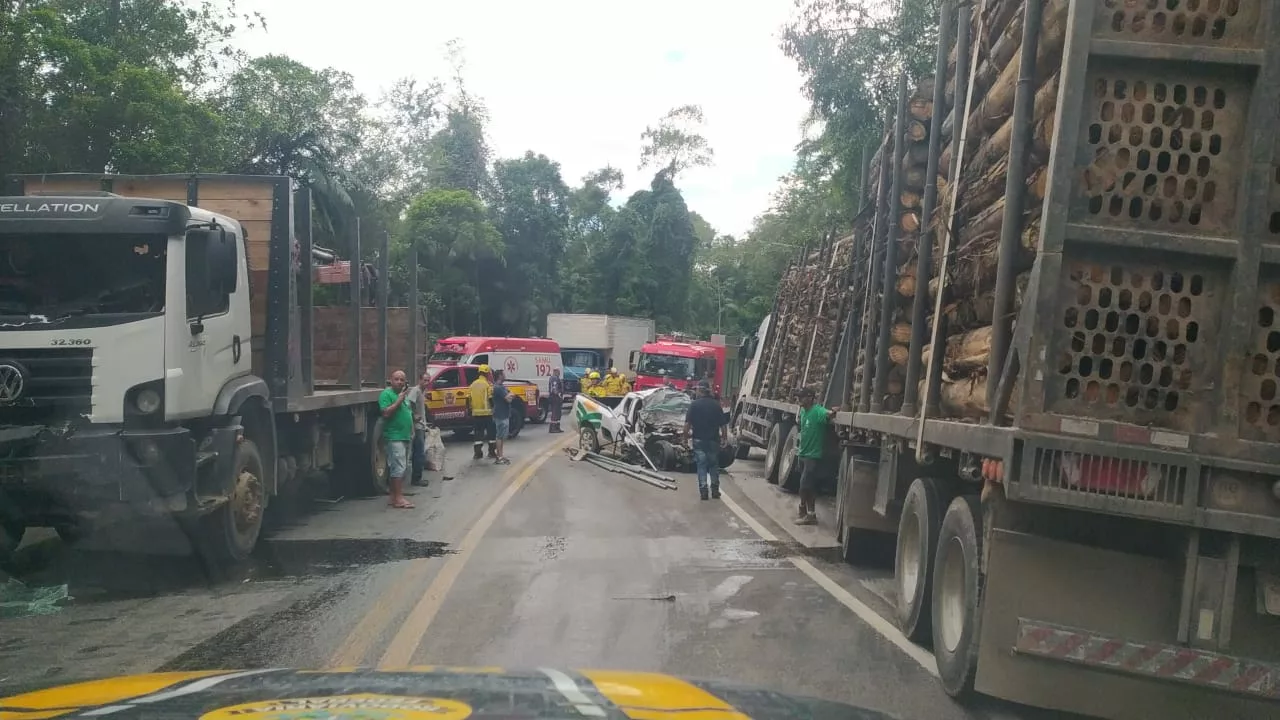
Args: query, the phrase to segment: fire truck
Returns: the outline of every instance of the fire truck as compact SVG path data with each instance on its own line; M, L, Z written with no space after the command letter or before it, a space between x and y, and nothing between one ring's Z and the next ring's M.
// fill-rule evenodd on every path
M680 390L692 390L700 380L709 380L715 394L722 397L734 397L742 374L742 338L717 334L711 336L710 341L694 339L680 333L658 335L656 340L643 345L631 368L637 374L633 386L635 390L659 387L669 384Z

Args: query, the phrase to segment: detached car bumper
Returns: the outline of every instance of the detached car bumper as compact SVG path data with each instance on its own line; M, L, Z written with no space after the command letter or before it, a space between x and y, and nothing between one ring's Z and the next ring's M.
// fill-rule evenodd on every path
M0 427L0 490L18 495L30 493L58 495L64 501L76 498L141 502L183 494L194 486L196 475L196 455L194 442L188 430L180 427L166 428L131 429L110 425L66 430L49 426L32 425Z

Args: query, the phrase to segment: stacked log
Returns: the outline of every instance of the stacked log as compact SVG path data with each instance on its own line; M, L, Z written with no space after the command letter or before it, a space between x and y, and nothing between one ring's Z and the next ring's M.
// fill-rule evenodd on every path
M940 291L947 335L942 342L943 387L940 402L945 417L969 420L985 419L990 411L986 401L999 241L1003 229L1010 147L1015 125L1013 109L1020 67L1023 20L1028 2L1042 2L1043 11L1034 78L1036 89L1027 166L1021 177L1029 190L1018 230L1020 243L1013 272L1018 274L1014 318L1038 247L1041 206L1045 193L1067 19L1068 0L979 0L972 15L972 54L977 64L967 118L958 122L953 111L957 73L970 74L970 67L956 68L954 47L945 83L947 108L939 109L943 116L937 209L929 219L920 217L930 119L933 80L922 81L908 101L910 116L897 158L903 163L903 193L892 200L889 221L899 224L898 275L889 280L896 309L889 335L892 370L888 385L900 392L910 354L911 309L918 293L926 296L930 330L936 297ZM932 276L924 281L915 276L921 229L933 237ZM950 166L963 133L966 139L952 208ZM951 232L947 274L940 278L947 225ZM884 410L895 411L902 401L892 393L884 399ZM933 349L925 347L925 368ZM893 140L886 136L881 152Z
M775 319L765 351L760 393L762 397L782 401L792 401L799 387L820 385L827 380L827 371L836 350L845 315L851 308L852 295L849 286L849 278L852 268L852 235L834 240L829 237L814 250L804 252L780 280L775 306Z

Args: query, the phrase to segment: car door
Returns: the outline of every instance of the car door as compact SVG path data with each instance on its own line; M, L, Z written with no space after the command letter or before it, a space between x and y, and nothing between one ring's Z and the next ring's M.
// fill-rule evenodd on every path
M466 389L461 383L461 374L459 368L448 368L439 373L431 382L430 390L427 401L428 413L434 422L456 422L466 416Z

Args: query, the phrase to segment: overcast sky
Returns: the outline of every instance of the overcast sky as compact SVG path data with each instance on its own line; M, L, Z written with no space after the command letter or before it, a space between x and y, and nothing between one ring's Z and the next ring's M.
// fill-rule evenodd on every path
M488 133L496 157L512 157L534 149L561 163L565 181L576 186L584 174L610 163L627 176L626 194L647 186L653 170L637 171L641 132L675 105L700 104L708 117L705 133L717 156L713 167L688 171L677 180L690 206L722 233L743 233L768 206L779 177L791 169L806 106L796 65L778 49L778 35L792 8L792 0L654 0L621 2L616 0L470 0L368 0L338 3L327 0L241 0L241 8L261 10L268 22L268 31L248 33L238 43L253 55L281 53L317 68L332 67L352 73L360 89L374 100L397 78L408 74L425 80L452 74L443 47L452 37L462 40L467 65L465 77L471 91L483 97L492 115Z

